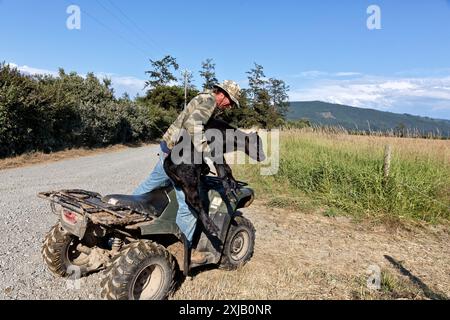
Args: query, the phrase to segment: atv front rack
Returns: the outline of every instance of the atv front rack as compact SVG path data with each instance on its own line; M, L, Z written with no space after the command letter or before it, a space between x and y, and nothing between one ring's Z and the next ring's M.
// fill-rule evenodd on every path
M86 216L95 223L111 226L122 226L149 221L153 220L151 216L138 212L128 207L106 203L102 201L102 197L99 193L77 189L73 189L69 190L42 192L38 193L38 197L50 201L52 209L56 215L58 213L55 205L59 205L67 209Z

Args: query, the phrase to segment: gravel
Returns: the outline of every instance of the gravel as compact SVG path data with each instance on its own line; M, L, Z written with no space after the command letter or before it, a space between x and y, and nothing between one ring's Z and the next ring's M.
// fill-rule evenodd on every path
M150 172L156 163L158 146L146 146L148 147L133 148L111 153L107 153L14 169L0 171L0 212L2 220L0 226L0 299L100 299L100 289L101 272L80 280L78 289L74 282L54 277L51 273L47 271L40 252L44 236L57 221L57 217L52 214L48 202L37 197L37 192L63 189L76 188L99 192L103 195L114 193L130 194Z

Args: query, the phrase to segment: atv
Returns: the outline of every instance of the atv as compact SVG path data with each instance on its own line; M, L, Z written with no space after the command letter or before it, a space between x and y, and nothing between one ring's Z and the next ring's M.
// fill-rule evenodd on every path
M253 224L240 213L239 209L250 206L254 198L254 191L245 183L239 181L237 191L231 199L226 196L220 178L207 176L202 179L201 186L205 208L209 208L209 215L220 231L217 237L207 234L198 222L193 240L193 247L206 256L206 263L199 265L190 262L191 250L186 239L177 226L176 221L178 206L173 186L164 187L140 196L120 195L110 195L102 197L99 193L82 190L64 190L53 192L40 192L38 196L49 201L53 212L60 220L47 234L42 249L43 258L52 274L62 277L83 276L105 269L102 285L101 297L105 299L145 300L156 299L167 299L175 290L180 276L189 276L193 268L208 265L215 265L222 269L235 270L250 260L253 254L255 238L255 230Z

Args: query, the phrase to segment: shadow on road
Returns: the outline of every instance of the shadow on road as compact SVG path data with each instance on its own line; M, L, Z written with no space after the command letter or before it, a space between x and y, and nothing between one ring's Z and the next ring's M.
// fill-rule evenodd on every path
M433 300L448 300L449 298L443 294L441 293L437 293L430 289L421 279L414 275L399 262L392 257L387 255L384 255L385 259L389 261L396 269L398 269L401 274L408 277L410 281L421 289L426 297Z

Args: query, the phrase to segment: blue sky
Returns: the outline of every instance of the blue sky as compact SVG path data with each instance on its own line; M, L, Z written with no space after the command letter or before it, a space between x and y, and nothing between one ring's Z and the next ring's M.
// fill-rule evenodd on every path
M321 100L389 111L450 119L450 0L378 0L266 1L232 0L217 2L203 0L189 1L87 0L70 1L62 0L0 0L0 59L16 66L25 73L55 72L59 67L83 74L91 71L101 76L110 77L118 94L126 91L133 95L141 91L149 65L148 58L158 59L167 54L175 55L181 67L194 71L197 85L201 84L198 74L201 61L207 58L215 59L218 80L233 79L246 86L246 72L256 62L264 66L267 76L285 80L291 88L290 95L292 100ZM81 30L70 30L66 28L67 6L77 4L81 10ZM368 18L367 7L374 4L381 8L381 30L368 30L366 23Z

